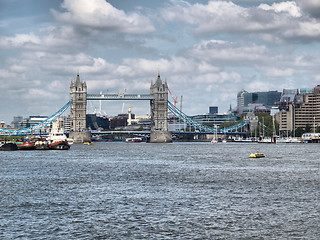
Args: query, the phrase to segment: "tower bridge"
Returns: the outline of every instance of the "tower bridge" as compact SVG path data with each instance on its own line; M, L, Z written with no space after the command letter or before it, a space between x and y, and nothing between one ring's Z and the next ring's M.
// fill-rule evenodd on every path
M70 107L70 114L71 126L70 137L74 139L75 142L91 141L91 132L87 131L86 126L86 120L87 100L127 100L150 101L151 123L150 142L172 142L172 133L168 129L168 109L174 115L188 125L202 132L206 132L211 133L215 132L222 133L237 131L237 130L246 126L251 122L257 124L257 119L248 118L241 122L232 126L222 129L218 129L207 126L200 123L188 116L179 109L175 107L172 103L168 101L168 87L167 82L162 81L159 73L155 83L151 82L150 89L150 94L128 94L124 93L114 94L87 94L87 86L85 81L81 81L78 72L76 79L70 83L70 101L54 114L47 119L33 126L18 130L13 130L0 128L0 133L7 135L15 135L33 133L48 125L58 117Z
M162 81L159 73L155 83L151 83L150 90L150 94L128 94L124 93L114 94L87 94L87 86L85 81L81 81L78 72L76 80L71 82L70 87L70 100L72 101L70 110L72 131L70 133L70 137L74 139L75 142L80 142L89 141L91 136L90 132L86 131L86 109L88 100L139 100L150 101L151 119L152 120L150 136L150 142L172 142L172 134L168 130L168 124L167 120L168 116L168 89L167 82Z

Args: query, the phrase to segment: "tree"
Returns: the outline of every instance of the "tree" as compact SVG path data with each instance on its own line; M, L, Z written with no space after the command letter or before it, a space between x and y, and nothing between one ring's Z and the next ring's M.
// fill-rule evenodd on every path
M307 124L305 127L305 131L306 133L310 133L311 132L311 128L310 124Z
M304 132L304 129L301 127L299 127L295 129L295 136L297 137L301 137Z

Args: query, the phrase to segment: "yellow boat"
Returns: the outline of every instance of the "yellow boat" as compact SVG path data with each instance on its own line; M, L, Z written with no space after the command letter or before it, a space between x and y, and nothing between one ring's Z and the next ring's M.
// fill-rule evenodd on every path
M251 153L249 157L252 158L260 158L265 157L264 154L258 153Z
M90 142L85 142L82 144L89 145L94 145L94 143Z

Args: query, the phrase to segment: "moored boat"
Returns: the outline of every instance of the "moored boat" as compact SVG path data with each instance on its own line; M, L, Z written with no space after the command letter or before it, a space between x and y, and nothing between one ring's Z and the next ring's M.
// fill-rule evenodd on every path
M49 147L50 149L59 150L66 150L70 149L70 145L73 144L73 139L69 138L64 134L64 130L62 126L62 120L58 119L53 123L52 129L49 135L46 139L47 143L48 141Z
M49 144L50 149L55 150L67 150L71 147L70 146L67 141L56 141Z
M18 150L17 145L17 144L10 142L6 143L0 143L0 151L11 151Z
M48 141L40 139L35 142L35 146L37 150L49 150L50 148Z
M25 141L25 142L20 143L22 144L17 144L18 151L19 150L35 150L36 148L35 144L34 143L34 142Z
M125 142L142 142L142 138L138 137L133 137L135 138L127 138L126 137Z

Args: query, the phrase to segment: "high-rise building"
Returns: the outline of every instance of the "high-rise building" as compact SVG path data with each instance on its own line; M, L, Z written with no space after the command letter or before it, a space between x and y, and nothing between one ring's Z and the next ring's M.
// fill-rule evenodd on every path
M241 113L244 106L244 94L248 92L244 90L241 90L237 95L237 111Z
M319 85L314 88L312 93L307 93L300 96L300 101L289 104L288 109L280 111L276 116L279 123L279 130L281 135L286 136L291 134L291 132L298 128L303 128L304 130L308 124L313 131L320 126L320 87Z
M270 108L275 105L276 102L280 102L279 101L281 97L281 92L275 91L269 91L267 92L256 92L248 93L248 92L243 94L244 100L244 107L246 107L250 104L262 104L265 106Z

